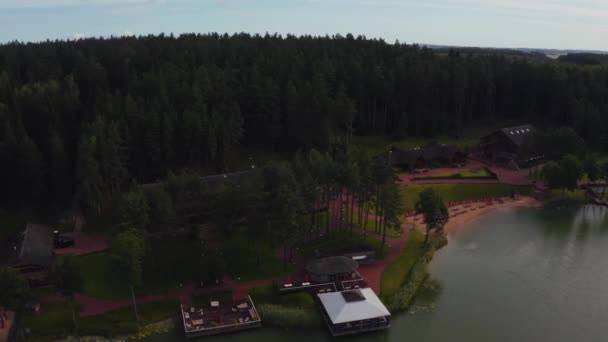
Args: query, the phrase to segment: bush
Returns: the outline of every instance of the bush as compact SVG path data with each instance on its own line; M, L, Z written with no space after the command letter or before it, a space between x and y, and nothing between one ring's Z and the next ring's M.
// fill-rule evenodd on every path
M249 293L255 303L260 304L273 304L289 308L312 309L315 307L313 298L309 293L303 292L282 293L270 286L262 286L250 289Z
M428 276L427 267L427 261L421 257L411 269L406 283L401 287L397 293L389 298L387 302L387 308L394 313L400 311L406 310L408 308L419 289L424 283Z
M410 232L409 240L397 258L384 269L381 278L381 289L380 293L382 298L388 298L397 293L402 285L406 280L409 272L416 262L425 252L423 248L424 235L415 229Z
M397 258L407 255L407 263L403 263L397 264L405 266L413 262L413 265L405 269L400 269L400 274L406 273L405 281L402 281L398 290L394 293L388 293L387 288L384 284L385 276L383 272L383 290L382 294L388 309L394 312L402 311L407 309L420 288L428 277L427 266L432 259L436 250L441 248L448 243L447 237L443 234L438 236L433 236L430 241L430 249L422 249L419 241L407 246L402 254ZM421 234L411 236L420 238ZM406 249L411 248L409 254ZM417 248L419 252L417 252L413 248ZM417 257L414 261L411 259Z
M273 326L284 328L298 328L302 329L307 328L315 328L322 327L322 323L320 315L312 308L305 309L265 303L257 306L260 315L264 323Z

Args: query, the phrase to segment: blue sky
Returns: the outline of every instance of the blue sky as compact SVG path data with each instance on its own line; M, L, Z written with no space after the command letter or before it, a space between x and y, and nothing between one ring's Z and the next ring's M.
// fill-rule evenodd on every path
M401 42L472 46L566 48L608 50L608 0L0 0L0 42L15 40L27 41L88 36L159 33L208 32L228 32L316 34L350 33L383 38L391 42L398 38Z

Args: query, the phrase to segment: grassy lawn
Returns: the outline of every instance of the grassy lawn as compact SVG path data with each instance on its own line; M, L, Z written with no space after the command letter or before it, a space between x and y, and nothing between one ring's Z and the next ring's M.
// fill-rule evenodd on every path
M256 305L263 304L272 304L295 308L311 309L315 307L314 301L312 297L309 293L305 292L281 293L273 288L272 286L263 286L259 287L255 287L250 289L249 293L251 297Z
M424 240L424 234L416 230L410 232L409 240L407 244L396 259L386 267L381 276L381 289L380 293L382 297L386 298L395 294L403 284L410 270L416 262L426 251L426 249L422 248Z
M226 238L223 244L224 259L226 264L226 271L236 279L240 279L240 281L246 281L278 277L286 275L291 272L293 267L288 263L286 269L283 260L276 256L274 251L269 241L257 239L252 239L251 235L247 233L246 228L244 228L230 237Z
M360 221L355 209L355 213L353 217L354 226L371 232L374 230L374 223L372 218L369 219L365 227L365 218L363 218L363 222ZM396 238L402 236L403 232L400 226L397 229L387 228L386 232L386 236ZM346 208L344 212L345 212L344 217L350 219L350 208Z
M76 260L78 260L83 278L83 293L92 297L106 299L122 299L131 297L131 288L130 284L123 282L112 274L111 254L108 252L102 252L78 257ZM136 296L158 293L169 292L179 288L179 284L173 279L165 279L165 281L158 282L150 281L144 281L144 288L135 289Z
M135 289L136 296L170 292L179 289L180 284L187 284L194 280L198 265L196 261L199 257L198 240L181 237L152 238L148 240L148 251L143 266L143 286ZM83 293L96 298L111 299L118 299L131 298L131 286L118 277L112 267L112 256L110 251L104 251L75 258L79 263L83 278Z
M0 241L24 230L26 221L26 218L22 215L15 213L10 212L0 209Z
M111 255L108 251L96 253L78 257L76 259L79 263L83 279L83 293L96 298L111 299L119 299L128 298L132 295L130 285L118 282L112 276Z
M404 186L401 190L402 202L406 210L413 210L419 195L425 188L432 188L442 197L445 202L469 199L474 199L486 197L501 197L510 196L513 189L516 194L529 194L532 189L532 186L518 186L496 183L489 184L416 184Z
M372 248L376 251L376 258L380 259L384 257L381 253L381 248L382 244L380 240L368 236L366 237L361 234L354 232L352 236L349 231L333 231L328 234L316 240L303 244L300 248L300 254L309 257L314 256L317 250L343 250L351 248L368 246Z
M224 290L220 290L206 294L194 295L192 299L194 306L209 306L211 301L218 301L221 303L228 302L232 302L233 294L231 289Z
M74 332L72 309L72 304L64 302L57 302L53 303L43 303L41 315L24 315L22 327L30 329L31 333L27 341L52 341L66 336ZM87 317L76 317L77 329L80 336L91 335L114 336L125 334L131 334L137 332L137 324L133 308L131 306L108 312L102 315ZM179 302L175 299L137 305L141 325L143 326L167 319L177 315Z
M58 302L54 303L46 303L42 305L40 315L24 315L22 320L21 327L25 329L29 329L31 333L26 340L31 341L52 341L65 336L72 332L74 327L73 325L71 305L64 302Z
M419 146L423 146L435 141L440 143L454 145L462 147L472 146L478 143L479 138L493 131L497 128L504 125L495 125L483 126L470 128L463 131L460 137L448 136L441 136L434 138L409 138L399 141L395 141L380 137L370 137L352 136L352 144L356 146L363 152L374 156L386 152L392 146L398 147L402 149L412 149Z
M80 335L93 335L114 336L122 334L128 334L136 332L138 326L133 307L127 307L111 311L105 314L91 317L82 317L78 319L78 327ZM137 305L137 309L139 318L139 325L143 326L165 320L177 316L179 309L179 300L165 300L156 302L141 304Z
M428 179L437 178L492 178L496 177L485 167L481 167L479 168L474 168L464 169L458 172L452 173L446 173L436 174L429 176L423 176L419 178L430 178Z

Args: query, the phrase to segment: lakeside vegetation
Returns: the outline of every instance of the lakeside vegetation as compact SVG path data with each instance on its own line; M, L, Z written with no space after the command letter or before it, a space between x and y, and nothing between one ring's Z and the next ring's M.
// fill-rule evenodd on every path
M61 302L45 303L43 309L44 315L36 315L24 314L20 330L27 329L32 333L27 336L27 341L46 342L72 335L76 333L80 336L103 336L108 338L138 333L139 328L150 324L177 317L179 305L178 300L165 300L151 303L138 304L139 321L136 320L134 310L131 306L111 311L101 315L85 317L73 316L72 311L78 312L78 305L68 302Z
M388 299L397 293L405 281L411 269L421 256L425 254L427 249L424 248L424 234L417 230L410 230L407 244L400 253L398 257L386 267L382 273L380 295L383 300Z
M281 293L272 286L264 286L250 289L249 294L256 304L257 309L265 324L285 329L295 329L318 328L322 327L322 320L317 308L311 295L305 292Z

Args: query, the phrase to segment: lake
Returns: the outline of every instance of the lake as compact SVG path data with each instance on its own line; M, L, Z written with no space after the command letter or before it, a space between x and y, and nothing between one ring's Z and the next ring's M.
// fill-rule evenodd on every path
M391 328L385 332L349 337L347 341L505 341L591 341L608 341L605 325L608 314L608 209L595 206L586 206L578 208L554 210L530 209L502 209L492 212L450 236L449 244L437 253L429 268L431 280L407 313L393 316ZM216 342L275 341L333 341L325 330L288 332L265 328L255 331L203 339ZM177 332L152 338L147 341L180 341L185 339Z

